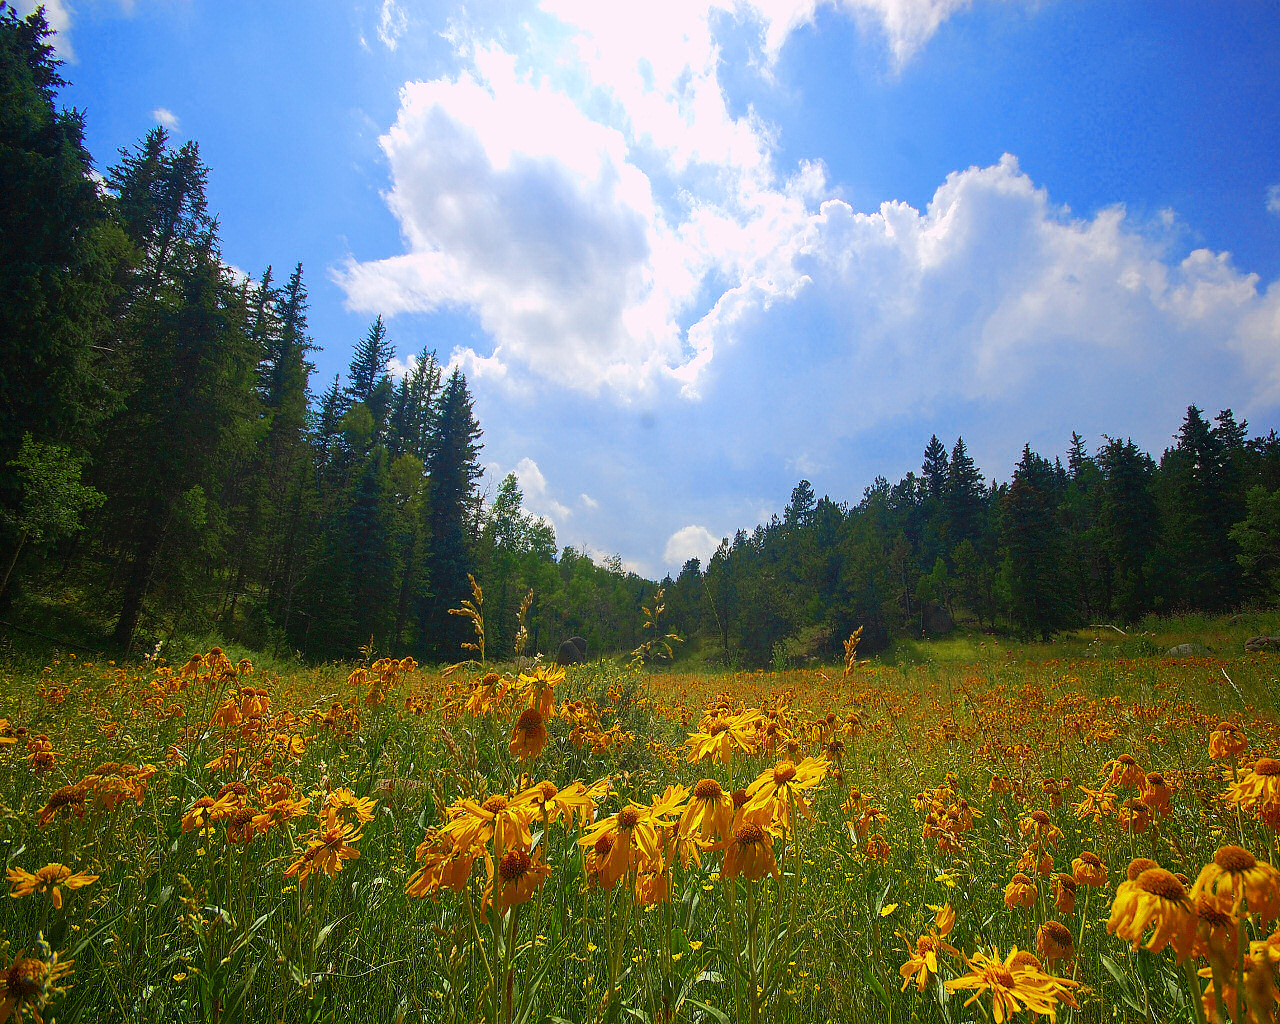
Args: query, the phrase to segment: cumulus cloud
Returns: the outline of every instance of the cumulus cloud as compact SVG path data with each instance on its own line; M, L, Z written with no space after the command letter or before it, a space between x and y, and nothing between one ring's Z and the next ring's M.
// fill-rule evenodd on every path
M704 527L699 525L687 525L674 532L668 539L665 546L663 558L668 567L679 567L691 558L699 558L704 566L721 541Z
M523 457L516 465L513 471L517 477L524 499L524 506L530 511L557 526L561 525L571 514L570 509L552 495L544 475L536 462L528 457Z
M174 112L164 107L158 107L151 112L152 119L158 124L171 131L178 131L180 128L180 119Z
M689 522L753 523L747 503L782 501L799 474L846 498L859 473L893 470L858 446L890 423L931 421L991 458L991 472L1008 474L1006 443L1020 448L1031 423L1053 439L1087 423L1134 436L1189 401L1272 407L1280 400L1280 288L1236 267L1227 253L1179 248L1185 235L1172 210L1139 224L1120 206L1078 215L1063 207L1011 157L949 174L922 210L893 199L863 210L838 197L819 159L777 167L777 130L748 109L731 112L720 83L718 30L745 32L764 64L816 13L817 0L782 0L733 6L728 30L719 4L666 2L637 21L591 0L544 0L543 11L559 21L558 43L522 48L518 33L477 45L478 32L455 33L457 73L403 86L396 122L380 140L392 175L387 199L400 224L405 251L384 259L351 260L336 274L353 308L389 313L459 308L473 312L493 344L452 352L480 396L503 396L480 413L492 440L509 422L520 435L503 459L530 463L520 480L532 508L562 525L570 508L592 508L587 492L611 496L590 518L603 537L623 538L652 565L710 553L710 532ZM915 53L967 0L838 0L840 9L877 26L898 61ZM760 490L759 466L776 467L778 495ZM552 498L534 456L552 475L564 500ZM598 443L605 420L618 432L608 447ZM628 416L648 416L657 427L635 429ZM537 401L550 393L565 414Z

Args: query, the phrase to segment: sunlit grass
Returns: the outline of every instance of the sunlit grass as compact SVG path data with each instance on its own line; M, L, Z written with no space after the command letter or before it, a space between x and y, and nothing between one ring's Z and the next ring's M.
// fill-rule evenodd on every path
M1169 887L1170 948L1145 950L1161 923L1126 917L1136 891L1118 890L1134 857L1152 857L1185 894L1223 846L1274 864L1279 795L1268 796L1266 758L1280 752L1275 655L1129 656L1114 649L1129 638L1087 631L1052 645L1023 646L978 634L896 648L895 657L780 673L648 672L601 663L556 674L467 664L445 674L391 659L306 669L228 648L125 667L69 656L0 668L0 795L11 892L0 920L13 979L3 1010L48 1008L62 1020L770 1020L976 1020L1002 1006L1050 1007L1074 1020L1193 1020L1210 977L1229 1008L1240 969L1260 994L1268 960L1270 869L1249 869L1250 902L1235 908L1228 881L1200 881L1228 923L1264 945L1231 956L1183 947L1191 908ZM1267 622L1165 624L1148 639L1237 634ZM1240 729L1235 753L1210 758L1210 737L1224 719ZM1078 883L1075 865L1089 852L1106 866L1105 885ZM1200 1009L1213 1021L1218 1006L1211 991ZM1040 959L1009 961L1014 946Z

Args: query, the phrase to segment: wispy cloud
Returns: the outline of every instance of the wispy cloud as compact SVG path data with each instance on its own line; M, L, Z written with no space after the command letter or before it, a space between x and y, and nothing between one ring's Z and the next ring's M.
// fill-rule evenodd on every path
M174 112L167 108L163 107L158 107L151 112L151 116L156 123L172 131L176 131L180 130L180 119Z
M1266 208L1271 213L1280 216L1280 183L1270 185L1267 191L1266 202Z
M383 0L380 12L377 32L379 38L386 47L392 51L396 50L400 40L408 29L409 22L407 14L403 8L393 0Z

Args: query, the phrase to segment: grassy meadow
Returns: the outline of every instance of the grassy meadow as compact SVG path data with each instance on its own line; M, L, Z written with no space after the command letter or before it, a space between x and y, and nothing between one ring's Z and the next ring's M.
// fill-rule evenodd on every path
M5 1019L79 1021L445 1021L946 1022L1053 1018L1068 1021L1275 1021L1280 851L1280 655L1243 653L1245 636L1280 630L1275 614L1223 620L1166 620L1126 634L1100 627L1034 647L982 635L900 644L879 658L780 673L652 671L606 662L567 668L468 664L444 672L370 653L364 664L306 668L204 644L134 664L7 646L0 653L0 833L9 887L0 918ZM1211 654L1176 658L1162 652L1184 640L1205 643Z

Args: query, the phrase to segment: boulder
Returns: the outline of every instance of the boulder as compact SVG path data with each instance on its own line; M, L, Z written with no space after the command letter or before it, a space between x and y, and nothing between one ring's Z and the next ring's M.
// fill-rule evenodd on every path
M1251 637L1246 641L1244 646L1246 652L1255 653L1266 651L1280 652L1280 636L1264 636Z
M586 661L585 650L586 646L585 641L576 637L564 641L559 646L554 660L556 665L563 666L580 664Z
M1202 644L1194 642L1180 644L1170 648L1166 652L1166 656L1181 657L1191 657L1206 656L1212 653L1210 649Z

